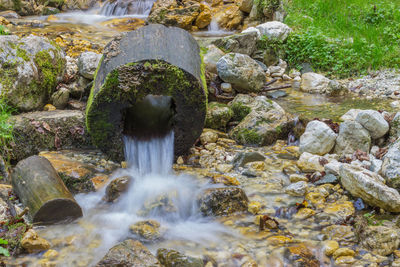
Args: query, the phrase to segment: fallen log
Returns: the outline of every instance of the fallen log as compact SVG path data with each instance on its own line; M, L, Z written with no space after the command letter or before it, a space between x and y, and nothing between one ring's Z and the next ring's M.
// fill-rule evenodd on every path
M19 162L14 169L11 175L11 181L14 191L17 195L22 203L29 209L29 216L34 224L50 224L73 220L82 216L82 211L80 207L66 187L54 168L49 161L45 158L37 156L32 156Z
M205 77L200 55L200 50L196 41L188 32L178 28L153 24L130 32L113 40L105 47L103 56L99 64L86 108L86 122L88 131L94 144L114 160L119 161L124 160L122 135L129 135L134 137L141 136L151 137L145 133L152 132L144 128L141 122L156 122L159 118L150 116L144 107L143 102L149 95L159 97L170 97L170 110L165 110L165 114L174 114L166 117L165 125L169 126L175 133L174 151L176 155L182 155L186 153L200 135L204 125L207 103ZM153 129L152 133L156 134L157 129ZM150 125L155 123L146 123Z

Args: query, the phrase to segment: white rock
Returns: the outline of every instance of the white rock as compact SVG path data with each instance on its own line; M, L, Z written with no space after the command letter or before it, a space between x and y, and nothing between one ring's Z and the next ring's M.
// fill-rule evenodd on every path
M336 160L332 160L332 161L325 165L324 166L325 172L328 174L332 174L336 176L340 175L339 174L340 166L343 164Z
M317 171L321 172L324 171L324 166L322 166L321 162L323 162L323 157L306 152L302 153L298 161L297 162L298 167L304 172L312 172Z
M261 34L259 30L256 28L254 27L250 27L246 29L241 32L242 33L256 32L259 40L261 38Z
M78 59L78 63L79 73L84 77L88 79L93 79L94 77L95 72L99 64L102 55L94 52L82 52Z
M310 93L325 93L329 91L329 86L330 80L324 76L323 75L311 72L303 73L300 89L303 91Z
M219 59L225 55L225 53L215 45L211 45L207 46L207 52L205 53L203 58L206 70L209 72L217 74L217 69L216 65Z
M294 196L304 196L306 192L308 186L306 181L301 181L288 185L285 191L288 194Z
M290 27L283 23L278 21L270 21L256 26L256 29L260 31L261 36L267 36L268 39L271 39L285 41L289 35L292 31Z
M382 115L382 114L377 111L373 110L364 110L360 112L359 112L356 118L356 121L369 131L370 134L373 139L377 139L385 135L389 130L389 125Z
M353 154L355 151L360 150L369 153L370 149L371 142L371 138L369 133L362 125L355 121L347 120L340 124L338 136L336 140L336 145L334 150L336 154L342 155L349 154Z
M353 196L362 198L366 203L372 206L379 207L390 212L400 212L400 194L395 188L391 188L384 184L384 179L379 175L366 169L353 166L346 164L341 164L340 171L341 182L344 188Z
M229 83L221 83L221 90L226 93L232 93L232 85Z
M362 111L361 109L350 109L350 110L345 113L345 114L340 117L340 120L344 121L349 120L355 120L358 114L358 113Z
M331 128L323 122L314 120L308 123L306 129L304 133L300 138L300 143L299 147L301 152L308 152L313 154L322 155L328 153L334 148L335 142L337 136Z
M400 139L399 139L390 147L388 151L383 158L382 170L382 174L386 179L389 185L396 188L400 189Z

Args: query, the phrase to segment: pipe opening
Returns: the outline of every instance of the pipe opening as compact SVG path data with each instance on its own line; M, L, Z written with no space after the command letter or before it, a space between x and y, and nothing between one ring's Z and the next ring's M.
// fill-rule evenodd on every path
M123 134L143 140L148 140L154 137L163 137L172 130L173 124L173 119L176 112L175 109L175 105L172 97L161 95L150 95L152 94L146 96L143 100L136 103L129 108L125 109L123 113L124 125Z

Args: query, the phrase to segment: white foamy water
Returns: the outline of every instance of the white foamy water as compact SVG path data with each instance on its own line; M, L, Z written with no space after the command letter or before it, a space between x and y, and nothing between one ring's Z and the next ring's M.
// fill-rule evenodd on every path
M76 199L84 211L84 217L73 224L67 225L50 226L42 230L40 234L47 239L59 238L64 239L69 236L74 235L79 237L75 243L76 250L66 253L66 257L61 260L62 266L75 266L84 259L88 261L87 266L95 265L106 253L111 247L129 237L135 238L129 231L129 226L136 222L151 219L157 220L165 232L163 237L167 240L172 240L180 242L190 242L204 246L209 246L213 243L221 242L219 236L232 233L220 224L202 216L198 211L197 198L203 189L212 186L201 182L194 177L186 175L175 175L172 171L174 139L174 134L172 132L162 138L155 138L149 141L141 141L128 137L124 137L125 147L125 155L128 162L128 169L119 169L112 178L128 175L134 178L127 191L113 204L105 203L102 199L105 193L105 187L98 192L77 195ZM157 244L150 245L153 250L157 248ZM165 205L157 205L162 202Z
M110 16L114 16L133 15L148 16L155 1L156 0L120 0L110 1L110 0L105 3L100 12L103 15Z

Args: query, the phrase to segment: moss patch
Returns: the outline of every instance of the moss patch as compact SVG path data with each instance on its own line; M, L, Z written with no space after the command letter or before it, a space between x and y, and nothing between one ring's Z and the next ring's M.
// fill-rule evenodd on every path
M251 108L239 102L238 102L231 104L231 108L233 112L233 120L236 121L241 121L251 112Z
M242 128L233 133L233 135L234 139L238 141L239 143L251 145L261 145L263 140L262 136L259 135L256 131L244 128Z

